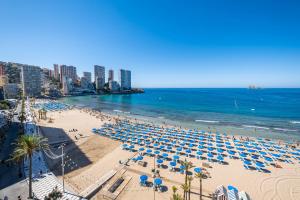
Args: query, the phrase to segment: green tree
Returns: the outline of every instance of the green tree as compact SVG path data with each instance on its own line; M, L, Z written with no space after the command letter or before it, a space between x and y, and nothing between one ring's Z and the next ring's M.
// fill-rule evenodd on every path
M57 185L52 191L52 192L48 194L49 195L45 197L44 200L57 200L62 198L63 196L62 192L58 190Z
M199 179L199 189L200 187L199 191L200 189L199 193L200 195L199 196L199 200L202 200L202 180L205 176L205 175L202 171L200 172L195 174L195 178Z
M49 146L46 138L43 138L39 136L33 135L22 135L17 139L16 146L12 155L12 160L16 160L17 161L21 159L29 159L29 198L32 198L32 159L33 153L43 149L49 149Z
M190 169L194 167L192 162L188 161L185 159L184 161L180 161L180 164L184 167L185 173L185 181L184 185L188 185L188 173ZM186 191L184 191L184 199L188 198L187 197L186 193L188 192Z
M183 200L182 196L180 196L177 192L178 188L177 190L176 186L172 186L172 190L173 192L172 196L170 200Z
M190 200L191 188L191 183L193 179L193 177L192 176L188 176L188 199Z

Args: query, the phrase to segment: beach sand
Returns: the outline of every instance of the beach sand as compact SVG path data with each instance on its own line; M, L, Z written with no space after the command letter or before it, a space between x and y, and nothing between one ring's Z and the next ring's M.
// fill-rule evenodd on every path
M98 135L92 133L92 128L99 128L105 123L114 123L116 118L108 117L90 110L80 110L76 108L75 109L57 112L48 112L47 116L52 118L52 124L47 120L40 120L39 124L42 130L42 134L49 138L49 143L55 143L64 140L69 142L65 149L68 157L75 165L70 165L68 170L66 170L66 180L67 186L77 193L81 193L89 187L94 184L104 175L111 170L120 168L119 160L125 160L134 156L136 153L125 151L120 148L121 142L117 141ZM223 165L216 163L209 163L213 167L207 169L211 178L203 179L203 195L208 196L220 185L228 186L233 185L241 191L246 191L252 199L300 199L300 164L286 164L280 163L282 169L269 166L266 168L272 173L264 173L256 171L245 170L241 160L236 160L225 158L229 165ZM150 177L154 162L152 157L144 156L144 160L148 163L147 167L143 167L132 161L125 167L126 171L124 175L132 177L131 179L117 198L128 200L153 199L155 194L155 199L170 199L172 192L172 186L177 186L179 194L183 194L180 186L184 181L184 176L178 172L171 172L167 169L160 169L160 174L163 180L163 185L167 187L167 191L154 193L152 187L143 187L139 185L139 176L147 173ZM195 178L192 182L192 192L191 199L199 199L199 180ZM48 159L48 163L60 179L60 160L52 160ZM201 167L203 161L192 158L187 158L193 162L195 166ZM93 199L103 199L101 189ZM61 150L53 148L53 151L58 154ZM72 129L79 130L75 132L70 131ZM148 181L154 181L151 177ZM210 199L205 197L202 199Z

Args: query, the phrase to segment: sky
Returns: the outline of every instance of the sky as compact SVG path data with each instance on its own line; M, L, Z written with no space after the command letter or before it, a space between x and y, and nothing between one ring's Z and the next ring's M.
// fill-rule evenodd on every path
M107 69L115 69L115 77L119 76L117 70L121 68L132 70L132 86L137 87L246 87L251 84L263 87L300 87L300 1L279 0L177 0L45 0L0 0L0 23L1 27L0 36L0 61L23 63L52 68L54 63L72 65L77 67L78 75L81 76L83 71L93 71L93 65L103 65Z

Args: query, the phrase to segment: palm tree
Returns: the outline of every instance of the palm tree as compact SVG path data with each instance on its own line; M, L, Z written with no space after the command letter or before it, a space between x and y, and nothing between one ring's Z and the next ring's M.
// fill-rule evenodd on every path
M181 165L184 166L185 174L185 185L188 185L188 171L192 168L194 167L192 162L188 161L185 159L184 161L180 161ZM186 197L186 192L184 192L184 197Z
M17 140L15 149L12 155L12 159L14 160L18 160L28 158L29 160L29 198L32 198L32 159L33 153L43 149L49 149L49 146L47 142L47 139L36 135L21 135Z
M172 186L173 195L172 196L171 200L183 200L182 196L180 196L177 192L178 188L177 190L176 186Z
M199 194L199 200L202 200L202 179L203 179L205 175L202 171L200 172L195 174L195 178L198 178L199 180L199 186L200 190L199 192L200 196Z
M189 185L187 184L182 184L181 187L182 188L184 192L183 199L186 200L187 200L187 193L189 190Z
M188 187L189 185L188 190L188 199L190 200L191 187L191 183L193 179L192 175L191 177L190 175L188 178Z

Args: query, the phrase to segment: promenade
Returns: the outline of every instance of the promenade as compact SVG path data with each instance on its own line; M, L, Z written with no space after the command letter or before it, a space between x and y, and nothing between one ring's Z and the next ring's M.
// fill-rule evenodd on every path
M33 182L32 184L34 196L39 199L43 199L56 187L61 191L63 191L63 187L62 184L53 173L50 172L45 161L43 152L38 152L33 154L32 161L32 170ZM26 115L25 130L25 134L39 134L39 130L34 121L34 116L32 111L31 113L30 103L27 99L25 109ZM78 200L83 199L75 194L71 191L65 189L62 199L65 200ZM28 177L29 171L29 160L25 160L24 167L26 177Z

